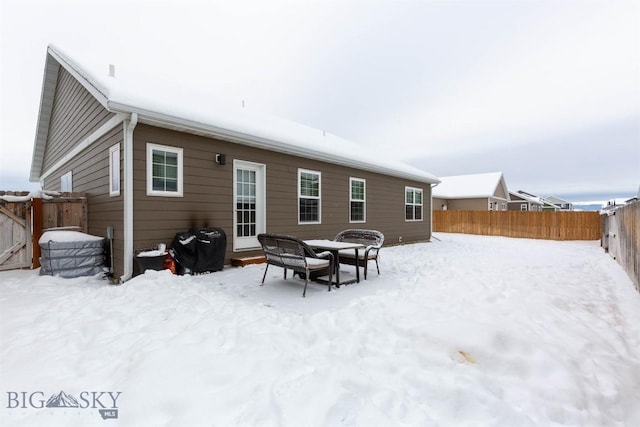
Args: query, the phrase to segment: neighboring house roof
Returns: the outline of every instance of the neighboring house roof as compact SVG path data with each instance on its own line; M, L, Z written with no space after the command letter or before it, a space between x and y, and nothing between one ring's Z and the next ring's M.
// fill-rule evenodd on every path
M543 202L540 201L539 198L523 191L513 192L514 191L509 191L510 196L512 197L512 202L513 200L514 202L513 197L519 199L518 202L524 201L537 205L543 205Z
M538 196L531 193L526 192L522 190L520 190L516 193L521 197L525 197L530 200L535 201L544 206L548 206L559 210L562 208L560 206L547 199L544 197Z
M157 126L234 142L240 144L303 157L432 184L440 182L437 177L420 169L373 154L370 148L306 126L272 116L257 113L245 108L234 108L217 104L214 96L207 96L205 88L177 88L169 82L163 82L159 85L150 79L151 73L137 77L131 75L110 77L107 65L99 67L79 62L54 45L48 45L38 122L30 177L32 181L38 181L44 172L42 168L48 129L56 88L59 64L79 81L108 111L126 116L136 112L139 122ZM179 83L189 82L187 77Z
M572 203L568 201L552 195L551 195L544 197L545 200L553 204L558 205L566 204L570 204Z
M492 173L476 174L440 177L441 183L433 189L433 197L447 199L487 198L494 197L498 188L502 187L504 194L508 196L509 193L506 186L502 172L496 172Z
M522 190L518 190L517 193L523 196L530 197L528 198L534 199L540 201L541 198L538 196L532 193L529 193Z
M546 203L553 206L553 207L558 209L559 210L573 210L573 204L570 202L563 199L561 199L555 196L549 195L551 196L546 196L541 199Z

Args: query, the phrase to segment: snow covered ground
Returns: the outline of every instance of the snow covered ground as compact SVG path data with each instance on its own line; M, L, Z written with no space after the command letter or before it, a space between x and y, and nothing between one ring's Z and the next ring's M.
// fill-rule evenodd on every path
M297 279L282 281L282 271L271 266L264 287L260 287L264 264L199 276L174 276L167 272L149 272L117 287L97 278L65 279L38 275L37 271L0 272L0 421L8 426L392 426L640 426L640 296L620 266L594 242L556 242L440 233L433 242L385 248L381 254L381 275L370 271L369 280L328 292L325 286L311 284L303 300L301 283ZM45 407L48 400L62 407Z

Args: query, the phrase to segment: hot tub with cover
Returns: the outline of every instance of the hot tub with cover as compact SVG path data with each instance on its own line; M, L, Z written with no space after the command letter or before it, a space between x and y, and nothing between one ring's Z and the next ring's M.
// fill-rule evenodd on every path
M40 275L54 275L67 278L86 276L92 276L104 272L105 256L105 238L76 231L62 230L51 230L45 232L39 240L41 252L40 262L41 266Z

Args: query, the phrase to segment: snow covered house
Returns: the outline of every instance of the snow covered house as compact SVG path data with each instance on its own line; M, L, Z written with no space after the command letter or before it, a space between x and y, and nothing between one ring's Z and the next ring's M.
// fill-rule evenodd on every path
M475 174L440 177L441 183L433 189L433 210L507 210L507 204L509 200L509 193L502 172L496 172L492 173Z
M171 84L154 85L149 73L140 78L115 71L114 66L95 67L50 44L47 50L30 178L48 190L83 192L88 197L88 233L105 236L109 227L114 229L114 275L123 281L134 275L134 250L171 242L176 233L195 227L220 227L228 237L225 260L261 254L256 236L264 231L295 235L301 238L331 238L345 228L368 228L382 230L388 243L429 240L431 235L431 187L439 182L434 175L398 162L367 154L370 150L322 131L241 108L220 107L202 88L173 88Z
M570 202L555 196L552 195L544 197L544 199L548 204L553 205L558 207L560 211L572 211L573 209L573 204Z
M522 204L519 203L513 203L514 198L516 202L520 201L518 197L513 196L513 194L517 194L520 198L531 201L535 201L538 206L529 210L546 211L550 211L573 210L573 207L571 203L553 196L545 197L540 196L521 190L516 193L511 193L512 197L512 203L509 204L509 210L524 210L516 208L518 207L522 208Z
M513 192L509 190L510 199L507 203L507 210L524 211L542 211L544 204L539 197L530 194L523 191Z

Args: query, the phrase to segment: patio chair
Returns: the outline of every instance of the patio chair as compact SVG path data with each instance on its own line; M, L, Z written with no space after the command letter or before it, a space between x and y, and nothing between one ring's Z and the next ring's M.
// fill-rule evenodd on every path
M263 233L258 235L258 239L263 249L267 264L263 277L261 287L264 283L269 265L274 265L284 269L284 278L286 281L288 268L304 276L305 282L303 293L305 298L307 285L312 272L327 271L329 275L328 288L330 292L333 275L334 265L334 258L332 253L328 252L315 253L311 248L302 241L294 237L285 235Z
M380 231L360 229L350 229L339 232L334 239L335 241L357 243L365 245L364 251L359 251L358 258L356 262L354 250L343 250L339 251L339 259L340 263L355 265L358 267L364 267L364 278L367 279L368 262L375 259L378 275L380 274L379 265L379 252L384 242L384 235Z

